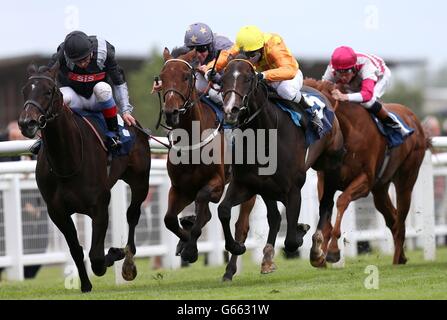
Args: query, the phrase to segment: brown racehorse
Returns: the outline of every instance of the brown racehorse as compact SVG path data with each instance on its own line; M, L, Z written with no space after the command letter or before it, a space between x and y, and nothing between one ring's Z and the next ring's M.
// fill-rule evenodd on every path
M411 136L407 137L403 144L390 150L390 156L386 161L387 142L384 136L380 134L370 115L364 107L354 103L340 102L336 112L344 137L347 153L344 158L342 167L336 174L328 175L318 172L318 182L320 201L320 218L317 230L313 237L313 243L311 251L311 262L314 267L324 267L326 262L337 262L340 258L338 243L341 233L340 226L343 215L350 202L366 196L372 191L375 207L383 214L387 226L393 234L395 248L393 264L405 264L407 260L405 256L403 246L405 238L405 221L410 207L412 191L426 150L431 147L430 139L426 138L419 120L411 110L401 104L385 104L386 109L400 116L406 124L415 130ZM331 93L335 86L331 83L306 79L305 84L321 91L334 103ZM337 190L343 191L336 201L337 213L334 227L330 224L334 201L334 195ZM395 185L397 198L397 210L393 205L388 194L389 187L391 182Z
M93 272L98 276L104 275L107 268L116 261L125 257L122 273L125 280L133 280L137 274L133 259L135 252L135 229L141 213L141 205L148 193L151 154L147 136L133 127L127 128L135 134L135 142L129 155L113 158L109 172L107 168L107 153L88 124L63 104L63 97L55 81L59 66L57 63L53 68L41 67L38 71L34 65L29 67L30 76L23 90L25 101L18 123L24 136L33 138L39 129L41 130L43 145L38 155L36 170L36 180L40 191L47 205L50 218L64 235L79 273L82 293L91 291L92 287L84 263L84 253L79 243L75 226L70 216L75 213L87 214L92 220L92 240L89 255ZM129 184L132 193L131 202L127 212L129 231L126 249L110 248L108 254L104 255L104 242L109 221L108 208L111 194L110 190L119 178Z
M195 145L191 140L191 144L180 148L179 144L175 144L168 154L167 169L172 184L169 192L168 207L165 217L165 226L179 237L180 241L177 250L183 260L193 263L198 259L197 241L205 224L212 218L209 208L209 202L217 203L221 199L227 179L224 166L223 135L219 130L214 111L200 100L195 86L196 74L197 54L195 50L186 53L179 51L173 52L175 59L166 48L163 54L165 62L160 74L164 104L162 110L166 123L174 131L183 130L191 138L193 124L200 123L200 136L206 135L207 142L202 141ZM198 163L192 163L192 153L199 152L210 143L217 143L220 150L219 161L205 164L200 157ZM196 217L192 225L188 226L182 224L183 228L179 227L178 215L183 209L195 200L196 210ZM182 162L172 161L177 151L180 155L184 151L191 162ZM246 210L250 212L254 204L255 198L249 200L241 207L242 211ZM208 134L204 133L207 129L213 132Z
M334 119L332 129L324 136L309 147L306 144L305 132L302 127L298 128L287 113L280 110L273 102L268 99L268 92L267 83L257 80L254 67L244 54L240 54L233 60L228 63L222 78L222 87L224 102L224 109L227 122L235 124L245 133L253 132L253 136L260 139L255 132L262 131L276 132L277 136L267 144L265 140L253 142L239 150L247 160L249 153L264 154L267 149L272 153L276 149L277 167L275 171L268 175L261 175L259 169L264 166L257 161L232 164L233 176L224 199L219 207L219 215L225 235L226 249L234 255L239 255L245 252L244 239L233 238L230 227L231 208L258 194L262 197L267 207L267 218L269 226L269 232L266 245L264 249L264 255L262 273L273 272L275 267L273 263L274 247L281 220L277 207L277 201L281 201L286 208L287 228L287 235L284 243L286 252L292 254L301 246L305 232L300 232L298 225L301 203L301 189L305 182L306 172L311 166L317 170L327 170L329 176L341 163L341 157L343 153L343 139L337 119ZM317 93L311 88L305 88L309 92ZM326 103L328 109L331 103Z

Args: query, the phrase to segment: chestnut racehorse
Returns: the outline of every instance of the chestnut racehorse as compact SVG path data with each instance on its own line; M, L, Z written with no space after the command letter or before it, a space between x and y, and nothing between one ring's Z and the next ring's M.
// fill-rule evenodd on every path
M403 246L405 238L405 221L410 207L412 191L418 176L419 169L422 163L426 149L431 148L431 141L425 135L417 116L408 108L399 104L385 104L386 109L400 116L406 124L415 130L413 134L406 138L403 144L391 149L387 148L387 140L379 131L367 110L358 104L347 102L340 102L336 112L343 134L346 151L341 168L335 174L327 175L318 171L318 185L320 200L319 214L320 218L317 230L313 237L313 243L311 251L311 262L313 266L320 267L325 266L326 261L334 263L340 260L340 252L338 246L338 240L341 234L340 225L345 211L351 202L366 196L371 192L373 194L375 207L383 214L387 226L393 234L395 248L393 264L405 264L407 260L405 256ZM321 91L334 103L331 93L336 86L329 82L306 79L305 84ZM337 190L343 191L336 201L337 213L334 228L331 224L331 216L334 204L334 195ZM397 200L397 208L394 207L388 193L391 182L395 185ZM385 157L388 152L390 157Z

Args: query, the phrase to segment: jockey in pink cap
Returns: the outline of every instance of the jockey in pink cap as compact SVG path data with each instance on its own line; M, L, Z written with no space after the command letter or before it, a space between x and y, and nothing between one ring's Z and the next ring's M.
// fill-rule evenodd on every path
M409 131L403 127L400 121L391 116L378 100L385 92L388 87L391 76L391 72L382 59L374 55L357 53L352 48L343 46L336 49L332 55L331 62L323 76L323 80L328 81L342 85L347 94L345 94L336 89L332 93L333 98L339 101L347 101L359 103L369 111L377 116L384 124L397 130L404 136L408 135Z

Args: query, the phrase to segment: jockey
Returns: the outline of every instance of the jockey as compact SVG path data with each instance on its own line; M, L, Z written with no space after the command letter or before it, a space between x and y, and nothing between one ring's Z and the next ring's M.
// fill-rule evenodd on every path
M184 52L185 54L191 50L196 50L198 59L200 64L198 68L200 72L196 72L196 89L201 93L205 91L208 86L208 82L200 73L204 74L207 69L207 64L217 58L217 52L221 50L227 50L233 46L233 42L226 37L214 33L208 25L204 23L199 22L189 25L185 32L183 47L177 49ZM221 95L214 89L210 87L208 94L211 100L221 105L223 103ZM159 84L154 83L153 87L153 91L157 91L161 90L162 85L160 81Z
M332 55L331 62L322 78L323 80L328 81L342 85L349 94L343 94L336 88L332 93L333 99L340 101L347 101L360 103L364 107L371 113L375 114L381 121L385 125L397 130L405 137L409 132L403 127L401 123L389 115L387 111L378 100L385 92L389 84L391 76L391 72L382 59L374 55L357 53L352 48L343 46L336 49Z
M73 109L84 109L94 111L101 111L105 119L108 129L115 136L112 140L112 148L117 149L121 146L117 116L118 110L113 95L114 91L124 121L130 126L136 124L135 119L131 114L133 107L129 102L128 88L123 71L115 61L115 48L107 41L95 36L88 36L80 31L73 31L66 36L65 40L59 47L49 63L50 68L59 61L60 68L57 79L63 96L64 104ZM40 139L36 144L31 147L30 151L36 154L40 147ZM113 87L108 83L106 78L110 78Z
M257 70L257 76L258 80L266 80L270 86L275 89L279 96L284 99L298 103L303 99L300 91L303 85L303 74L299 68L299 64L286 45L284 41L279 35L272 33L263 33L257 26L245 26L240 29L236 37L236 44L230 49L222 52L216 64L216 71L219 72L224 69L228 62L229 55L235 56L243 51L255 66ZM323 125L315 110L312 117L312 123L318 131L322 130ZM209 77L212 66L209 62L206 76Z

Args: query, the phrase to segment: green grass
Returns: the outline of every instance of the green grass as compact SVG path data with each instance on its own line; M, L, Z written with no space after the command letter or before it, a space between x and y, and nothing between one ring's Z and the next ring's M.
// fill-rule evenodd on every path
M437 250L437 262L423 262L421 251L407 252L409 262L404 266L391 266L392 258L375 253L348 260L344 269L329 268L320 270L314 269L307 260L284 260L279 253L275 260L279 269L270 275L261 275L259 266L253 263L247 253L244 257L242 272L234 278L232 283L221 283L224 267L205 267L202 259L190 267L177 270L151 270L148 259L137 259L138 275L134 281L120 286L115 285L113 269L109 269L105 277L92 276L93 292L82 295L79 290L68 290L64 288L64 279L61 267L44 267L35 279L22 282L12 282L3 280L0 284L0 299L110 299L114 300L129 299L178 299L191 300L214 299L226 300L241 299L259 299L263 300L286 299L447 299L447 248ZM379 290L368 290L363 286L366 276L365 269L368 265L376 265L379 270Z

